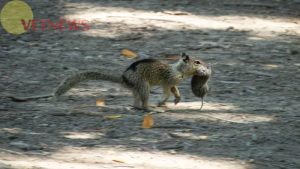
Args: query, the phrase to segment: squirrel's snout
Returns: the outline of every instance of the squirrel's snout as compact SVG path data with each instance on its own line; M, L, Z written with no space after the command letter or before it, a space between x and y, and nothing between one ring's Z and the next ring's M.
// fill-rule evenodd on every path
M200 76L205 75L206 71L207 70L202 69L198 69L196 73L198 73L196 74Z

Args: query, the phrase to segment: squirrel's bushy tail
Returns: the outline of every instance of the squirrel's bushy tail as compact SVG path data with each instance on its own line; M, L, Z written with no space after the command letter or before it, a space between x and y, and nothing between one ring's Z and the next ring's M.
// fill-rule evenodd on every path
M118 76L110 74L103 72L82 72L71 76L63 80L54 92L54 96L59 96L65 93L77 84L83 81L88 80L102 80L114 82L118 83L122 83L122 79L121 76Z

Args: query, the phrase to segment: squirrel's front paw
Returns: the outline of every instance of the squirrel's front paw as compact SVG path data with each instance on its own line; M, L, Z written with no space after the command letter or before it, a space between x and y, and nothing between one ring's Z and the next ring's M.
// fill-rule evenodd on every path
M166 107L166 103L164 102L160 102L160 104L159 102L157 106L160 107Z
M179 103L181 99L181 97L175 97L174 103L175 105Z

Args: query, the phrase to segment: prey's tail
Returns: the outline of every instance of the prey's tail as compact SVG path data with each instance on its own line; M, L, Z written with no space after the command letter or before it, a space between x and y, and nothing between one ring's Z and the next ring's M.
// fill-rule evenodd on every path
M79 83L83 81L90 80L102 80L109 81L122 84L122 80L121 76L118 76L102 72L81 72L83 73L78 73L67 78L63 80L54 92L54 97L56 97L62 95Z

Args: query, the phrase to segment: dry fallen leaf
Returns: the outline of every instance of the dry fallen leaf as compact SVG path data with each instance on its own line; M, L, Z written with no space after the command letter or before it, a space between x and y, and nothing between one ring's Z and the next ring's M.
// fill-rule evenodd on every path
M152 115L152 113L147 113L149 114L146 114L143 121L142 128L146 128L144 129L148 128L152 128L154 123Z
M124 161L118 160L111 160L118 163L126 163Z
M203 140L207 140L208 138L208 136L206 135L202 135L198 137L198 139Z
M96 101L96 105L101 107L105 106L105 100L100 98L101 99L97 99Z
M106 119L111 120L117 119L123 117L120 115L108 115L103 117Z
M180 11L164 11L163 13L171 15L188 15L191 13Z
M123 49L121 52L122 55L128 58L133 58L137 57L137 53L131 50L127 49Z

